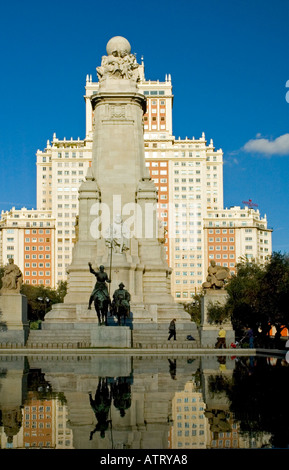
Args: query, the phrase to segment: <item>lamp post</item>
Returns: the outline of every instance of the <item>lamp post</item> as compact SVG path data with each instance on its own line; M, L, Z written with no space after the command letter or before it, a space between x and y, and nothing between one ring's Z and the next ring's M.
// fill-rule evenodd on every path
M46 315L46 313L47 307L50 301L50 300L47 296L46 298L40 297L38 297L37 300L38 300L42 302L43 302L45 315Z

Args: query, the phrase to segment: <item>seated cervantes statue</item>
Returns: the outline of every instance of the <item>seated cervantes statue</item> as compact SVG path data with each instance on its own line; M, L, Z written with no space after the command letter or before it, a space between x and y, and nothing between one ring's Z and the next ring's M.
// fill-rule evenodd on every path
M5 266L4 270L4 274L2 278L2 285L1 294L7 294L20 293L20 291L23 281L23 276L21 271L18 266L14 264L14 259L10 257L8 265Z
M216 261L211 261L210 265L208 269L208 274L205 282L202 284L203 288L208 289L208 288L215 289L219 289L224 287L226 279L229 277L230 272L228 268L226 267L216 265Z

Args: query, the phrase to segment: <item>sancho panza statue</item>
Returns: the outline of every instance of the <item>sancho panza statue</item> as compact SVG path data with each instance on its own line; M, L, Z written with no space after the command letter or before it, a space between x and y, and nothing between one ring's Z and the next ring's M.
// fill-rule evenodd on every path
M224 287L226 281L230 274L229 268L225 267L216 265L216 261L212 260L208 269L208 274L205 282L202 284L203 288L208 289L220 289Z
M4 270L4 274L2 278L2 285L1 294L7 294L20 293L20 291L23 281L23 276L21 271L18 266L14 263L14 259L10 257L8 265L5 266Z

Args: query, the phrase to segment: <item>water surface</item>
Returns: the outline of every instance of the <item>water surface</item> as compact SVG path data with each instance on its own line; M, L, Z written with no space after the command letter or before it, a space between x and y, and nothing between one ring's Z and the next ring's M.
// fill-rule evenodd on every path
M249 356L152 356L118 355L19 356L0 356L0 448L103 449L208 449L287 448L289 443L289 413L288 406L289 364L284 358Z

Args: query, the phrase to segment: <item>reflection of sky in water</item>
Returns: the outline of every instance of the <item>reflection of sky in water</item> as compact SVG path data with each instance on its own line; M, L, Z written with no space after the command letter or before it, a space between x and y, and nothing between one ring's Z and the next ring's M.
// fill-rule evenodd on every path
M181 355L173 357L147 356L86 356L31 356L27 358L14 356L0 356L0 436L1 448L18 448L99 449L184 449L287 447L289 442L288 417L286 394L289 383L289 365L285 358L213 356L191 357Z

